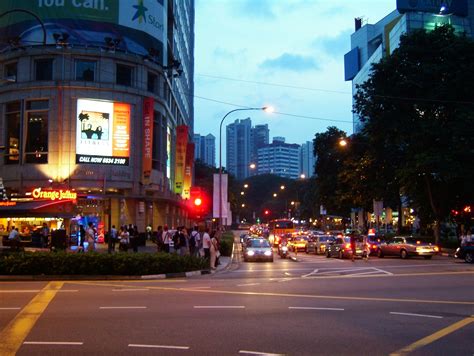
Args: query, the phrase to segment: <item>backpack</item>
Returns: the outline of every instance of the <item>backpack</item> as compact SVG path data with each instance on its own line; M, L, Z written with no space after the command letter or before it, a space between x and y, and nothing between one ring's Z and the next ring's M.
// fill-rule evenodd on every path
M196 242L195 237L197 233L196 231L193 231L191 234L189 241L189 245L190 247L194 247L196 246Z

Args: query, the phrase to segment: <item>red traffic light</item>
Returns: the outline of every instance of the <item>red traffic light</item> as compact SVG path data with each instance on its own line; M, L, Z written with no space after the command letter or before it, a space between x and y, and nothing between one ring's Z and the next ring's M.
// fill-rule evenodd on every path
M270 211L269 210L265 210L264 213L265 215L269 215L270 213Z
M197 206L201 206L202 202L202 199L198 197L198 199L197 197L194 201L194 205Z

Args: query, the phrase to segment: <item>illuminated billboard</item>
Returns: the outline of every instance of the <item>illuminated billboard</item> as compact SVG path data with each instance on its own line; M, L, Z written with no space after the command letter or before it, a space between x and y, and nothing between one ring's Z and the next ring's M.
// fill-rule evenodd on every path
M14 11L0 18L0 38L11 38L19 36L22 44L33 45L41 45L43 40L43 33L42 28L34 17L17 9L27 9L41 19L48 35L47 44L54 44L53 33L66 33L68 37L67 42L74 46L95 46L102 47L106 45L105 38L121 40L116 47L125 51L144 55L149 53L151 47L155 50L157 60L164 65L163 60L167 58L166 51L167 25L167 3L162 0L0 0L0 14L13 10ZM0 48L7 46L9 41L0 42Z
M129 162L130 138L130 104L107 101L103 101L87 99L78 99L77 104L76 127L76 163L81 164L99 164L128 166Z

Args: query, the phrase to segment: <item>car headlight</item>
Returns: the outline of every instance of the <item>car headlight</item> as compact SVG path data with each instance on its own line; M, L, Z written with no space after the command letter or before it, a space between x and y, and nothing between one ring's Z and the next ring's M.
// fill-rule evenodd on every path
M282 246L281 250L282 248L282 251L288 251L288 247L286 246Z
M254 251L250 250L251 251L247 251L247 254L248 256L252 256L256 253Z
M264 254L266 256L271 256L272 254L272 252L270 251L265 251Z

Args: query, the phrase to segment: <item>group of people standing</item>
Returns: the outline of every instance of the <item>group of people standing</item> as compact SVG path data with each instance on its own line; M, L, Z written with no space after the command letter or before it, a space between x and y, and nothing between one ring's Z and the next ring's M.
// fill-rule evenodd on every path
M138 229L136 225L129 224L128 226L126 225L121 226L119 230L115 229L117 228L113 224L109 234L108 241L108 252L111 253L115 251L115 247L118 242L119 246L119 251L127 252L130 247L135 253L138 252L139 238L139 234Z
M195 226L193 229L188 229L183 226L179 227L175 230L170 230L167 225L163 226L159 226L157 231L156 242L158 252L173 253L177 253L182 256L189 255L209 259L211 269L216 269L219 262L219 258L220 254L219 249L219 234L215 231L210 232L209 228Z

